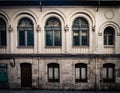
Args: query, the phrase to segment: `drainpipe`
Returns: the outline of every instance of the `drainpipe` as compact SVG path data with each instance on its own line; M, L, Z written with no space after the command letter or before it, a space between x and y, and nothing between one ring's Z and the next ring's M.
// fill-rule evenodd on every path
M95 92L97 89L97 57L95 57Z

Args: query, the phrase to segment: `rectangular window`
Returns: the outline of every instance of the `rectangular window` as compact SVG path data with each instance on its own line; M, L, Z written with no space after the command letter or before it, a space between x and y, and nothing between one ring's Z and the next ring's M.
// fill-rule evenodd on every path
M78 82L87 82L87 71L86 73L87 68L83 67L76 67L75 70L75 81Z
M49 64L48 67L48 82L59 82L59 65L57 64L51 63L53 64Z
M110 65L111 66L107 65L109 66L105 65L103 68L103 82L108 83L116 82L115 81L115 77L114 66Z

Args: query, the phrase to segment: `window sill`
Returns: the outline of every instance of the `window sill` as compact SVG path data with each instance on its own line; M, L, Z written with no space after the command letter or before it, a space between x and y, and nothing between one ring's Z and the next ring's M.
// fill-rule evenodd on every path
M116 46L112 45L104 45L104 48L114 48Z
M89 48L89 46L72 46L72 48Z
M63 46L45 46L45 48L61 48Z
M28 49L26 48L32 49L35 47L33 46L20 46L16 47L19 49L23 48Z
M0 46L0 48L7 48L7 46Z

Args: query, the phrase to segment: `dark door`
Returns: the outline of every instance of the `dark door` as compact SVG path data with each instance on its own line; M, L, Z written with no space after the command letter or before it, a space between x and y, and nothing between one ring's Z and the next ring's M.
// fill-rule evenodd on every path
M8 88L9 87L8 82L8 71L7 64L1 63L0 64L0 88Z
M31 64L27 63L22 63L21 66L21 87L31 87L32 85L32 73Z

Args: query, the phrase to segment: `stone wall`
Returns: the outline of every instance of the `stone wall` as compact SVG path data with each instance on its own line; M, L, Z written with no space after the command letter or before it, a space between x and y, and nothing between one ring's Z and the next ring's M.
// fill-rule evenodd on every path
M0 62L2 62L6 61L6 62L8 65L8 69L9 83L9 87L12 88L21 88L21 71L20 64L23 63L28 63L32 64L32 88L39 89L82 89L80 90L89 89L119 89L120 83L120 63L119 65L120 59L118 58L69 58L63 57L65 58L27 58L16 58L15 61L15 67L13 67L9 64L9 60L1 60ZM102 72L103 64L106 63L114 63L115 65L115 82L113 83L104 83L103 80ZM58 63L60 66L60 82L48 82L47 68L47 64L50 63ZM81 83L76 83L75 80L75 64L77 63L86 63L87 65L87 82Z

